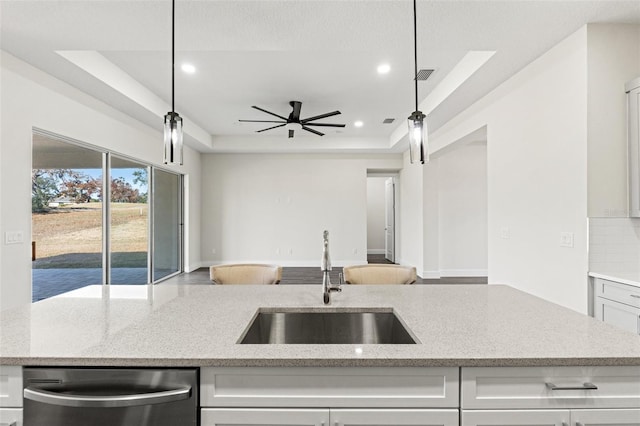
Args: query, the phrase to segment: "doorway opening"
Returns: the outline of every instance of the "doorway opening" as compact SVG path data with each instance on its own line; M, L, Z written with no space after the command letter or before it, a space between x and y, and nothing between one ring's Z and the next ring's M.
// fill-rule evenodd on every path
M396 227L398 215L397 210L398 172L368 172L367 178L367 263L380 263L393 264L397 262L397 238L399 234Z

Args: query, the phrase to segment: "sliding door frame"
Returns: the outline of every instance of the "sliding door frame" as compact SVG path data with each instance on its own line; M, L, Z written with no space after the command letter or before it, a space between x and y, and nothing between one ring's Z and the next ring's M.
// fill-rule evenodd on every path
M64 136L32 126L32 134L36 134L73 145L92 150L102 155L102 188L102 285L111 285L112 275L111 242L111 164L112 156L138 163L145 166L148 174L148 192L147 201L148 205L147 258L147 285L158 283L182 273L184 269L184 189L185 177L182 173L155 165L142 160L88 143ZM177 219L178 225L178 271L154 281L153 271L154 237L154 222L153 217L154 205L154 173L155 169L176 175L179 179L178 188L178 215Z

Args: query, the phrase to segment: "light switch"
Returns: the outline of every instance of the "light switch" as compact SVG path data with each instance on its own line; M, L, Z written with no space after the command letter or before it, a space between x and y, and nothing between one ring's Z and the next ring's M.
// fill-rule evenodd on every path
M24 242L23 232L21 231L9 231L5 232L5 245L12 244L19 244Z

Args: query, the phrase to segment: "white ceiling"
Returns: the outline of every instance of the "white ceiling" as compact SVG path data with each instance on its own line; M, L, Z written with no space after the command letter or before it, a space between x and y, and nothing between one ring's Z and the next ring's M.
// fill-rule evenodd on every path
M404 148L390 144L391 135L406 119L414 109L413 78L412 4L411 0L257 1L176 0L176 64L187 61L198 67L194 76L176 72L176 110L210 139L194 136L186 141L202 152L224 151L399 152ZM96 51L166 103L170 102L170 44L171 4L169 0L0 1L0 48L160 130L165 110L137 101L126 91L117 90L64 58L57 51ZM640 1L554 1L418 1L418 67L437 69L428 81L420 83L420 100L425 99L469 51L496 51L492 57L428 115L432 132L586 23L640 23ZM286 117L291 99L302 101L302 118L339 109L343 114L321 121L346 124L345 129L328 129L325 137L305 134L288 141L285 128L258 134L261 124L239 123L238 119L270 120L270 116L249 108L254 104ZM384 61L392 65L389 75L377 75L376 66ZM384 118L396 118L395 124L381 124ZM357 119L364 122L362 129L352 126Z

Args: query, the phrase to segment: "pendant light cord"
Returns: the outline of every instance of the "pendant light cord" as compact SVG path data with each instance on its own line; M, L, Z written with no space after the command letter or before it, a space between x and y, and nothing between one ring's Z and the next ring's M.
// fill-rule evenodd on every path
M171 93L172 99L172 121L175 115L175 58L175 0L172 0L172 95Z
M414 29L414 71L415 93L415 110L418 111L418 81L417 76L418 72L417 61L417 35L416 12L416 0L413 0L413 7Z

